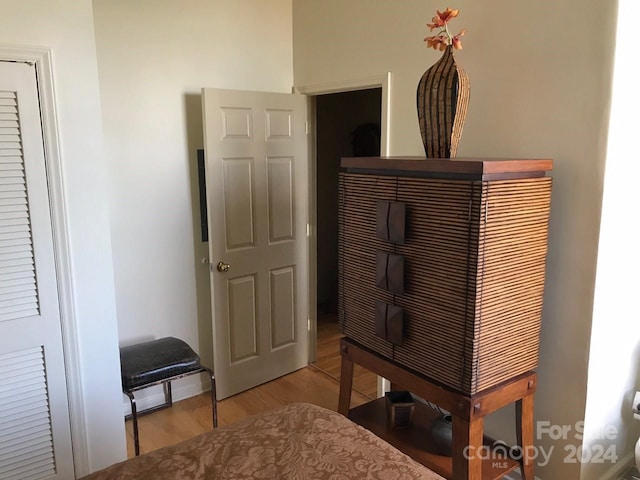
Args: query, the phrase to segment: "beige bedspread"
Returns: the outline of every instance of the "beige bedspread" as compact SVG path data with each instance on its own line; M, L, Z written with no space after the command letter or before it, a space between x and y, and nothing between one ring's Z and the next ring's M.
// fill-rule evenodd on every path
M251 479L341 480L356 479L407 480L417 479L436 480L442 478L414 461L368 431L335 412L314 405L299 403L245 419L235 424L217 429L181 443L160 449L115 465L84 478L83 480L117 480L140 479L166 480Z

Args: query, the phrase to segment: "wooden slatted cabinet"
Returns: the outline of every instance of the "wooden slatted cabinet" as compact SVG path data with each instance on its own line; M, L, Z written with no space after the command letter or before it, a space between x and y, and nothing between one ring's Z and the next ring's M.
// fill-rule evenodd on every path
M442 159L369 157L342 159L339 188L339 321L346 338L341 341L342 365L339 410L446 477L461 480L497 479L518 466L511 460L492 462L464 456L465 448L479 449L483 442L483 417L509 403L516 402L518 443L527 452L533 443L533 404L538 356L551 192L551 160L507 159ZM403 433L386 428L381 400L350 410L351 377L355 362L453 413L453 459L438 456L428 452L426 429L430 420L429 412L416 415L412 428ZM523 478L533 479L533 461L526 454L521 463Z

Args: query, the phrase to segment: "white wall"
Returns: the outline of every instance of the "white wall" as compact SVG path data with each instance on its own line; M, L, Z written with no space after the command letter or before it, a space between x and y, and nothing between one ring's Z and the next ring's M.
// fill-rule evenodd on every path
M591 345L590 351L584 449L587 454L603 451L623 457L632 453L634 444L640 434L640 422L633 420L631 410L634 392L640 389L640 315L637 306L640 264L637 234L637 176L639 172L637 149L637 113L640 109L640 96L637 92L636 61L629 61L637 56L632 39L636 34L636 19L640 17L640 4L634 0L620 0L619 4L612 105L598 258ZM581 478L587 480L605 479L608 463L589 462L584 466Z
M120 344L171 335L181 338L198 351L205 363L212 364L211 314L208 269L200 260L208 257L207 244L200 241L196 159L196 150L203 147L200 91L202 87L289 92L293 84L291 0L182 0L93 0L104 130L109 176L109 194ZM197 393L202 386L191 376L175 386L177 399Z
M88 468L84 465L76 472L80 475L125 458L124 425L122 413L110 235L108 219L100 105L91 1L61 0L54 2L46 0L0 0L3 22L0 31L0 44L47 46L52 49L54 81L69 234L78 343L80 347L79 358L81 364L82 396L86 417Z
M489 7L483 2L460 0L453 6L462 12L452 23L453 30L467 29L463 50L455 54L470 76L471 86L469 112L458 153L462 156L554 158L554 180L547 275L535 419L571 426L584 417L588 359L610 93L615 15L615 3L595 0L568 0L561 2L519 2L496 0ZM421 74L440 57L438 52L428 50L421 40L429 34L426 25L438 9L448 6L440 2L419 0L392 1L388 0L293 0L294 43L294 78L296 86L363 78L392 71L390 145L391 155L424 155L415 110L415 90ZM580 464L564 463L564 447L581 443L572 433L566 441L552 441L547 435L536 441L539 446L555 449L549 464L536 470L541 479L579 478ZM509 439L514 426L511 408L486 422L490 434Z

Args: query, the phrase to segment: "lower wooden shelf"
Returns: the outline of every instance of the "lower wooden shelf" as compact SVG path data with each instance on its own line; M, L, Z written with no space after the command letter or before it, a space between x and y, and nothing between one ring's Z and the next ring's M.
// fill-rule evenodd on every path
M452 478L452 457L438 455L430 437L429 428L431 422L437 417L438 412L416 400L416 407L411 427L406 429L391 429L387 427L385 398L380 398L350 410L348 416L352 420L386 441L418 462L424 465L445 478ZM511 459L498 458L484 460L482 466L482 480L497 480L519 467L519 463ZM486 444L491 445L491 440L486 439Z
M533 418L534 398L537 375L532 370L474 395L469 396L443 386L376 353L344 336L340 342L341 358L341 370L338 412L353 419L415 459L450 480L486 480L499 479L519 466L523 480L534 480L534 459L532 455L534 426ZM394 390L405 390L452 414L452 459L431 453L425 442L431 417L422 408L426 405L420 405L412 429L405 432L387 429L385 399L350 410L354 363L360 365L389 380ZM497 452L490 453L484 446L484 417L510 404L515 404L517 445L524 454L518 463L497 456Z

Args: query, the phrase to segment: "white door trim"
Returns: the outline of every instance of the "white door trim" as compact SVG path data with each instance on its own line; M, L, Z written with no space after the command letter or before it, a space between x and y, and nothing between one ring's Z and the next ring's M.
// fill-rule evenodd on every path
M309 239L308 250L309 260L308 264L309 280L308 308L309 314L309 362L315 361L317 354L317 308L316 301L317 279L317 218L316 214L317 204L316 180L317 176L315 102L310 102L314 104L308 110L310 117L309 121L312 126L310 130L312 137L309 142L309 183L308 188L309 196L308 203L309 207L308 216L309 222L308 235ZM363 78L299 86L294 86L294 91L310 96L351 91L372 88L381 88L381 134L380 151L382 156L388 156L390 151L390 142L389 131L391 108L391 71L381 75Z
M0 60L31 63L35 64L44 143L45 161L50 201L52 227L62 332L62 337L65 359L65 369L68 397L75 473L79 478L89 473L85 412L82 394L81 366L79 358L78 334L74 298L73 278L71 268L63 171L62 166L53 77L51 49L44 47L31 47L0 44Z

